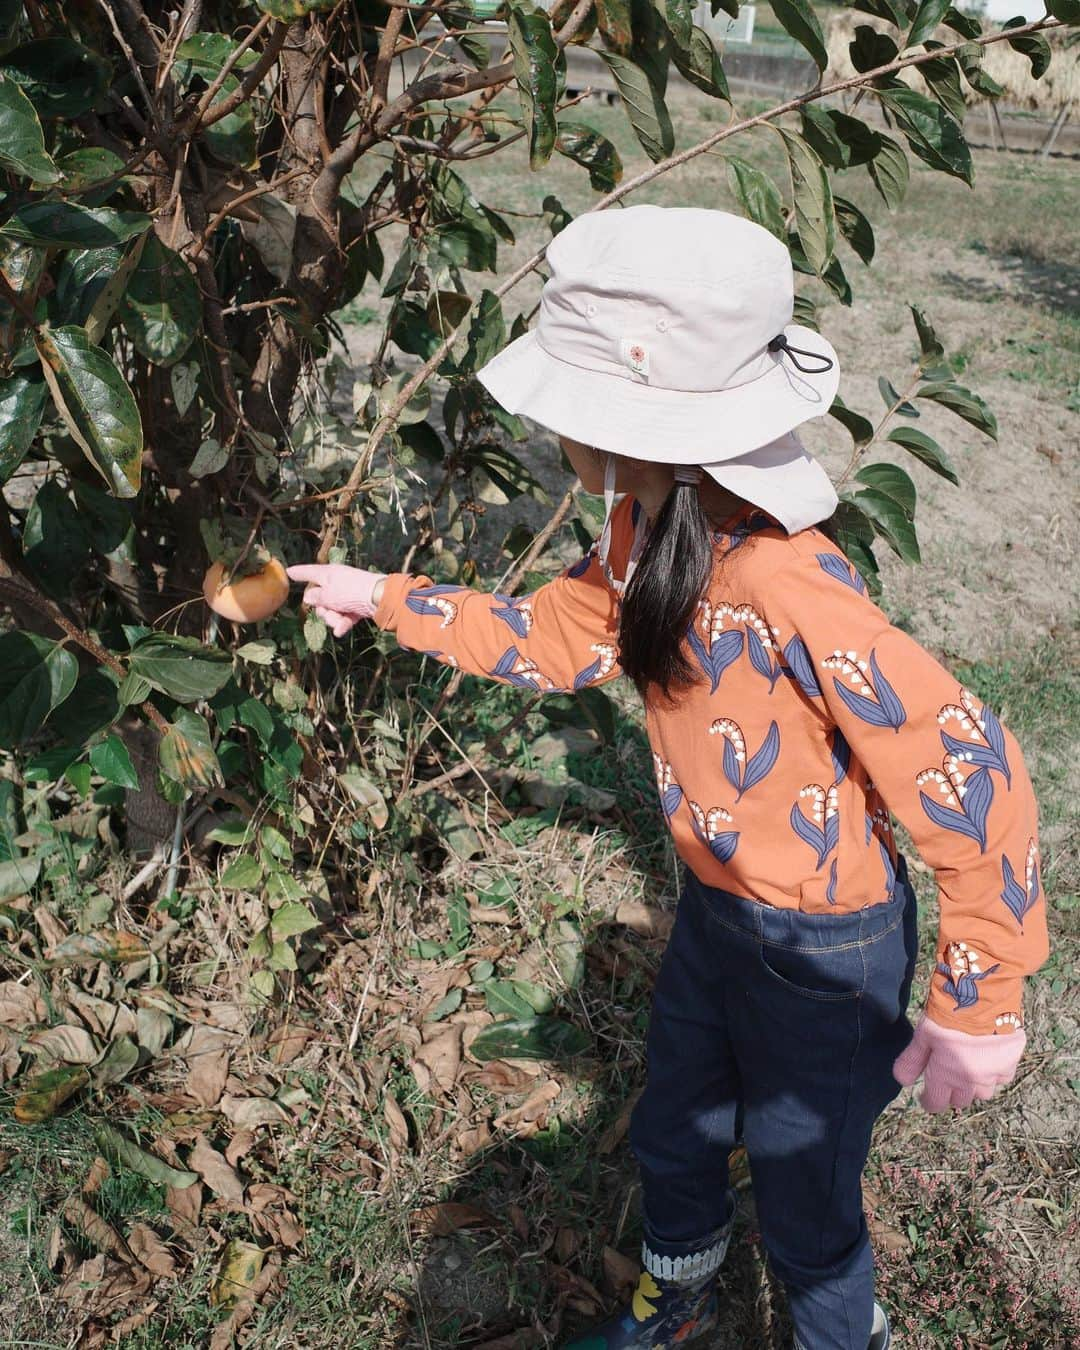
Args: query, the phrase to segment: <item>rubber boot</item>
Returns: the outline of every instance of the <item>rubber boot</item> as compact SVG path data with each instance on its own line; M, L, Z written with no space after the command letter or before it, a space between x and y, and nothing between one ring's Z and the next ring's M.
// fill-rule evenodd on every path
M653 1249L676 1245L645 1242L642 1253L644 1269L629 1304L606 1321L565 1345L563 1350L674 1350L690 1343L714 1329L718 1323L717 1274L725 1256L734 1221L734 1195L728 1223L690 1250L673 1256Z

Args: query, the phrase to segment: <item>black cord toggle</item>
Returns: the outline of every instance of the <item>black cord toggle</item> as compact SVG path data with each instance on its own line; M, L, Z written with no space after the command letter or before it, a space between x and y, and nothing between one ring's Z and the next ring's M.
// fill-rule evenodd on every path
M781 353L787 355L796 369L805 374L822 374L833 368L834 363L831 358L819 352L813 352L791 346L785 334L781 333L768 343L768 350L773 353ZM816 366L805 366L798 360L798 356L809 357L822 363Z

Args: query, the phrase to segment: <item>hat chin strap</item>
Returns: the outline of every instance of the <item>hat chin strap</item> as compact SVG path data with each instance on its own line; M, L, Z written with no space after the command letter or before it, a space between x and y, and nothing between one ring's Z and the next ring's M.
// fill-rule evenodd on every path
M616 457L609 452L605 452L604 490L605 512L604 530L607 531L614 505L617 466Z

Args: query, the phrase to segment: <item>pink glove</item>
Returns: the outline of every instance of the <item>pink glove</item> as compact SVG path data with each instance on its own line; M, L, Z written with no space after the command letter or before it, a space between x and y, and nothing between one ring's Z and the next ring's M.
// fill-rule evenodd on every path
M292 580L308 583L302 601L324 620L336 638L345 636L358 620L373 618L376 612L386 574L355 568L341 564L306 564L289 567L286 572Z
M924 1081L920 1102L928 1112L938 1112L949 1106L960 1108L969 1106L974 1099L985 1100L993 1096L996 1088L1011 1081L1026 1044L1026 1033L1021 1029L999 1035L977 1035L939 1026L924 1015L916 1026L913 1040L894 1062L893 1075L900 1084L910 1086L922 1076Z

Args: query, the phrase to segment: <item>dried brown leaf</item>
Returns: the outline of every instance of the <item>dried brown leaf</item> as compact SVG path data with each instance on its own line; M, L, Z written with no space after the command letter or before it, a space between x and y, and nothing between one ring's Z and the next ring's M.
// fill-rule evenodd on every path
M174 1231L187 1238L197 1235L202 1206L203 1193L201 1184L197 1183L184 1188L166 1187L165 1196L166 1205L173 1218Z
M487 1146L492 1142L492 1135L490 1127L486 1121L482 1121L477 1124L458 1130L452 1137L452 1144L454 1148L462 1158L469 1158Z
M416 1233L423 1236L448 1236L463 1228L484 1228L495 1229L499 1226L496 1217L489 1211L466 1203L444 1202L427 1206L413 1211L410 1217L410 1223Z
M449 1026L418 1049L413 1059L412 1070L422 1090L428 1093L433 1087L438 1094L449 1095L453 1089L461 1064L461 1050L462 1038L461 1027ZM417 1072L422 1068L424 1072Z
M639 1263L610 1246L605 1245L602 1254L602 1262L605 1280L614 1295L621 1301L629 1297L637 1283L641 1269Z
M69 931L52 911L44 905L38 905L33 912L34 918L44 941L44 945L49 948L53 947L65 939Z
M110 1316L124 1311L133 1301L146 1295L152 1286L152 1276L138 1265L120 1263L100 1254L76 1266L56 1290L55 1297L74 1308L99 1317Z
M244 1183L235 1169L229 1164L224 1155L209 1144L200 1132L188 1158L188 1166L198 1174L214 1193L229 1204L239 1206L243 1204L244 1192Z
M63 1024L34 1032L27 1039L25 1047L35 1054L43 1068L58 1063L81 1064L86 1065L94 1063L99 1057L100 1051L89 1034L83 1027Z
M110 1166L104 1157L97 1155L93 1160L81 1188L82 1192L85 1196L90 1196L96 1193L110 1174Z
M542 1071L542 1067L531 1062L524 1062L512 1065L500 1060L491 1060L479 1068L469 1068L463 1076L469 1083L482 1086L499 1095L519 1092L532 1085L535 1079Z
M315 1034L313 1030L293 1024L284 1023L274 1028L267 1040L271 1059L275 1064L282 1065L290 1063L302 1053Z
M79 1196L72 1196L65 1203L62 1211L64 1219L95 1247L125 1263L131 1263L134 1258L127 1244L116 1230Z
M391 1149L399 1153L407 1150L409 1142L409 1133L407 1121L396 1099L392 1093L386 1092L383 1099L384 1116L389 1132L389 1144Z
M607 1128L600 1137L597 1146L597 1152L602 1155L610 1154L621 1142L628 1132L633 1111L644 1089L640 1088L634 1091L623 1107L618 1116Z
M175 1278L177 1274L176 1262L169 1249L152 1228L144 1223L138 1222L132 1226L128 1236L128 1244L136 1259L152 1274L160 1278Z
M95 964L100 961L119 964L124 964L143 959L149 955L149 949L143 939L135 934L120 930L102 929L91 932L71 934L55 942L49 941L50 950L46 952L46 959L49 965L60 967Z
M94 1035L106 1040L121 1035L134 1035L136 1031L136 1016L128 1006L97 997L69 983L65 991L65 999L83 1020Z
M666 939L669 935L674 922L674 914L636 901L624 901L619 904L615 914L616 922L625 925L635 932L645 937Z
M239 1130L229 1142L225 1150L225 1158L234 1168L240 1160L248 1154L255 1145L256 1137L252 1131L246 1130Z
M549 1104L557 1098L561 1091L561 1086L557 1081L550 1079L536 1087L521 1105L506 1112L495 1119L495 1128L505 1128L526 1124L533 1124L546 1114Z
M182 1039L178 1048L189 1067L184 1089L205 1108L216 1107L224 1091L229 1069L229 1049L233 1039L223 1030L202 1023L191 1028Z
M285 1124L290 1123L290 1117L281 1105L270 1098L261 1096L242 1097L225 1094L221 1099L219 1109L238 1129L251 1132L261 1126Z
M40 998L35 987L10 980L0 983L0 1024L21 1030L27 1030L45 1020L48 1014L44 1004Z

